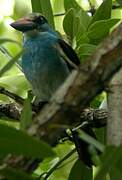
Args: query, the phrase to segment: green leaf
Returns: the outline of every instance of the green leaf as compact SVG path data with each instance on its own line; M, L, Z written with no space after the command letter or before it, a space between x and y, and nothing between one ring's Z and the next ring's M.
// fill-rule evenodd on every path
M5 56L6 54L7 59L11 59L12 57L12 56L9 52L4 46L0 45L0 52L2 52Z
M111 15L112 1L113 0L104 0L103 2L97 10L92 19L91 20L90 24L89 25L89 26L95 22L101 20L103 20L110 19Z
M81 8L79 4L74 0L64 0L64 7L66 11L67 11L72 8L73 8L79 11L80 9L81 11Z
M120 180L122 177L122 168L121 164L122 160L122 147L120 146L121 147L108 146L103 154L101 158L102 162L102 164L99 168L99 172L98 170L96 177L95 176L95 180L103 180L106 176L109 173L113 175L111 176L118 177L117 180L118 180ZM117 175L117 171L119 172ZM114 180L116 180L116 179L117 178L113 179Z
M98 43L102 40L107 36L110 30L115 24L119 22L119 19L107 19L109 20L104 20L98 21L92 24L88 30L87 35L89 38L91 43L96 43L96 42Z
M21 73L22 74L18 74L10 76L5 76L0 78L0 86L1 86L10 91L20 96L26 97L27 90L29 90L29 88L30 88L28 83L26 79L25 80L25 76Z
M10 61L13 57L10 53L4 46L0 45L0 52L1 52L8 58L6 59ZM20 57L16 63L15 63L18 68L22 71L21 63L21 59Z
M54 155L54 154L51 148L45 143L34 138L30 136L24 132L23 131L17 130L11 127L9 127L6 125L0 124L0 155L4 156L11 153L11 154L22 155L27 156L25 157L38 158L43 158Z
M28 93L28 97L25 99L23 109L21 114L20 123L20 127L22 130L26 130L29 125L31 124L32 120L32 109L31 104L32 98L30 90Z
M2 175L9 180L34 180L34 178L33 178L29 175L23 171L17 170L19 169L14 169L10 167L4 167L6 168L2 167L4 168L0 168L0 174Z
M53 13L50 0L31 0L32 7L32 11L35 12L39 12L43 14L48 20L49 24L54 28L54 24Z
M73 151L74 145L70 142L68 141L64 141L66 142L60 143L54 148L53 149L56 153L56 157L51 157L45 158L43 162L40 165L38 169L35 173L38 173L39 175L44 173L47 172L48 174L48 178L46 179L52 179L52 175L53 177L53 179L56 180L60 179L61 180L67 180L71 169L73 165L76 160L77 156L77 155L76 151L74 154L74 149ZM41 168L41 173L39 171Z
M92 169L87 168L83 163L82 164L80 160L77 160L73 166L70 172L68 180L76 180L74 179L79 180L92 180Z
M86 57L87 55L87 57L91 55L91 54L96 48L96 46L92 44L81 44L76 50L77 54L78 54L80 59L84 57L85 56Z
M70 9L65 16L63 22L63 26L64 30L68 37L69 36L71 40L72 42L73 40L73 39L80 29L80 20L78 16L76 14L74 9Z
M0 38L0 44L6 43L9 42L14 43L20 46L22 45L18 42L14 40L7 38Z
M115 165L111 170L109 174L110 176L110 180L121 180L122 178L122 167L120 171L119 168L118 169ZM119 165L120 165L121 168L122 166L122 162L121 164L122 160Z
M22 54L22 52L21 52L18 54L9 61L0 71L0 77L7 71L16 63L14 62L18 62L17 61Z
M78 48L81 44L88 44L90 41L88 37L86 32L84 33L79 32L76 36L76 43Z
M91 19L91 17L86 13L87 12L82 9L82 8L78 11L77 12L77 16L79 17L80 21L81 24L86 28L87 28Z

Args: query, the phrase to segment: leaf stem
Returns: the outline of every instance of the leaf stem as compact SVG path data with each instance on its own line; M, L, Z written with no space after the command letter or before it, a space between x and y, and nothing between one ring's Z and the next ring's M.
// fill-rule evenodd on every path
M73 154L77 151L76 150L75 148L72 150L61 159L47 172L44 178L44 180L48 180L47 179L57 168L61 163L67 159ZM42 177L42 176L43 175L39 176Z

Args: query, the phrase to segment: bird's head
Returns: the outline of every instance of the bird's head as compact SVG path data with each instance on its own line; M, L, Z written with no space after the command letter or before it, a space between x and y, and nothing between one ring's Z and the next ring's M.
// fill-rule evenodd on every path
M29 15L18 20L10 24L13 28L24 33L33 32L41 32L48 31L49 26L48 23L47 19L41 14L39 13L33 13L29 14Z

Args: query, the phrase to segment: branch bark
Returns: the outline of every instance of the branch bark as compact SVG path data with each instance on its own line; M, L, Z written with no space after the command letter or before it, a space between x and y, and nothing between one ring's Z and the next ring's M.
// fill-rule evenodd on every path
M111 82L109 88L110 86L110 92L108 94L108 108L109 114L108 118L107 131L107 136L108 144L114 145L118 146L122 144L122 70L120 70L114 77Z

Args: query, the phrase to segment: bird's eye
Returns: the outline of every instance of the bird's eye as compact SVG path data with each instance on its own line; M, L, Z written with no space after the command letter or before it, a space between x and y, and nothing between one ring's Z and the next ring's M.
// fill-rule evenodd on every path
M45 20L44 19L41 15L40 20L41 21Z
M38 17L33 21L39 24L43 24L47 21L46 20L44 17L40 16Z

